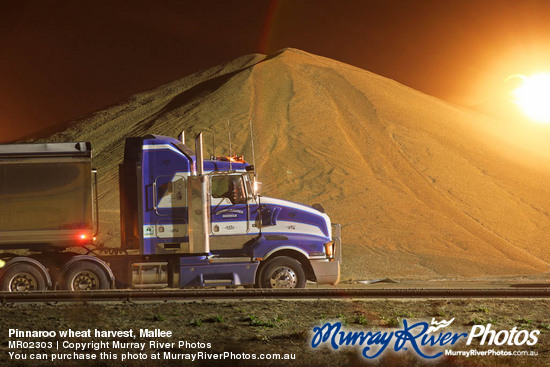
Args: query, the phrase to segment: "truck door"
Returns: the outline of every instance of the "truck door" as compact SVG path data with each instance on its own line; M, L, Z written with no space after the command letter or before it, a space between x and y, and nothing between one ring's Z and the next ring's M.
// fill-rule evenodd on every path
M213 174L211 177L211 241L210 246L211 250L239 249L256 234L260 233L255 224L255 219L258 207L256 200L248 189L246 182L247 176L246 177L241 174Z

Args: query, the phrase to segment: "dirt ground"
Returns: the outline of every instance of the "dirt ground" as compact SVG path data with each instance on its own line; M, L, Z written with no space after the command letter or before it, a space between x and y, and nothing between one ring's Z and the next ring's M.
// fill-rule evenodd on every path
M260 366L343 366L372 365L395 366L405 365L484 366L529 366L550 364L550 303L543 299L502 300L498 299L446 300L419 299L415 300L348 300L205 301L149 303L73 304L33 304L21 305L3 304L0 308L0 363L7 365L36 365L35 361L10 359L9 352L26 354L41 353L48 355L63 352L47 348L36 350L9 348L9 340L32 340L32 338L9 338L9 329L28 330L52 330L58 332L64 330L122 330L157 329L173 332L171 337L104 338L103 341L115 341L146 342L147 360L122 363L118 360L53 362L53 365L179 365L206 366L217 365ZM453 332L469 332L475 324L491 324L493 330L539 330L538 344L531 346L509 347L481 346L475 341L468 347L463 341L451 348L455 350L510 350L535 351L537 356L450 357L443 355L434 363L421 359L411 352L386 350L380 357L368 362L360 353L360 348L343 347L336 351L325 347L314 349L310 346L313 328L328 322L340 321L345 329L389 331L393 328L400 328L403 319L430 322L433 317L437 320L456 318L451 327ZM190 361L168 360L152 361L151 354L168 352L177 353L199 352L265 353L294 354L294 360L208 360ZM210 348L149 348L149 340L167 342L210 343ZM56 342L65 340L87 342L101 340L97 338L62 338L58 336L39 340ZM95 351L89 348L81 352L98 354L104 352L123 354L129 350L112 348ZM52 365L51 361L42 363Z

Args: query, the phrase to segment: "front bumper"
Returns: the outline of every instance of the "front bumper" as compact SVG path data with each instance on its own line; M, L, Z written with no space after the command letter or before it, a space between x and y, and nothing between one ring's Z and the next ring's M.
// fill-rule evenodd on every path
M327 259L313 260L313 258L310 262L318 284L326 284L337 285L340 279L340 261L331 261Z
M335 258L331 260L327 259L311 259L310 262L312 267L318 284L325 284L338 285L340 278L340 265L342 261L342 252L341 229L341 225L336 223L332 223L332 240L334 244L333 254Z

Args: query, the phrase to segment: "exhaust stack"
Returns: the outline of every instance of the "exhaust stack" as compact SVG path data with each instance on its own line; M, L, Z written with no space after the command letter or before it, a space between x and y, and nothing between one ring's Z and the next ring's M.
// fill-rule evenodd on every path
M196 163L196 174L200 176L204 174L204 162L203 149L203 145L202 132L196 136L195 141Z
M204 174L204 164L202 138L202 132L195 137L196 159L196 174L188 177L188 217L189 253L206 254L210 252L209 240L210 236L210 198L209 177Z

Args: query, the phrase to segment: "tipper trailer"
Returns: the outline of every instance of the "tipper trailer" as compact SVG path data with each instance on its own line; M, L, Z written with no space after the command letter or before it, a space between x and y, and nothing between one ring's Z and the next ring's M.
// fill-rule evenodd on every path
M90 143L0 144L0 251L0 290L5 291L23 291L61 289L74 291L119 288L142 288L226 286L251 286L273 288L304 288L307 280L323 284L337 284L340 276L341 249L340 226L332 223L320 205L309 206L259 195L253 167L238 157L213 157L208 160L203 159L202 133L195 140L195 152L181 141L170 137L151 135L126 139L123 163L119 167L121 238L120 254L106 255L93 250L98 227L97 173L92 167L92 148ZM90 249L86 255L74 248Z

